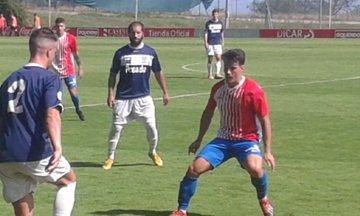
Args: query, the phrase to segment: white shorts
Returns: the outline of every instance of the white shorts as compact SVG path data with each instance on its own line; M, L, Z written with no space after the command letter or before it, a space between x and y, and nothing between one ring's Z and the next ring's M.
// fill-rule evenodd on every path
M22 162L0 163L0 178L3 184L3 195L6 202L11 203L15 202L21 199L27 195L35 192L38 184L45 182L51 183L55 183L59 179L66 174L70 172L70 165L68 161L63 157L61 157L58 167L50 173L44 170L49 163L51 156L50 157L43 159L39 161L26 162Z
M117 124L126 124L131 121L136 120L143 122L146 122L155 121L155 108L153 100L151 96L146 96L146 97L124 100L116 100L113 109L113 122Z
M220 44L218 45L209 45L207 51L207 55L210 56L218 55L222 55L222 45Z

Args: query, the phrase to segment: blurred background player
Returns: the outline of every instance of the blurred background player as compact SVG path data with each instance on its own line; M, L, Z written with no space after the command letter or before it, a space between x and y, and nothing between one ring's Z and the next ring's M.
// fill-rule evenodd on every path
M59 76L47 70L51 65L55 55L58 39L51 29L46 28L34 31L29 40L30 60L28 64L13 73L5 80L0 89L0 178L3 184L3 196L8 203L12 203L16 215L34 215L34 202L33 195L39 183L47 182L56 185L58 189L53 206L53 215L60 216L70 216L72 211L75 197L76 177L67 160L62 156L61 133L61 122L60 113L63 109L61 102L62 91Z
M66 31L66 24L64 18L57 18L55 21L55 25L56 33L59 38L59 47L54 60L53 65L54 69L60 74L60 76L64 81L69 91L71 98L76 110L77 115L81 121L85 121L85 117L80 107L80 102L77 83L77 75L80 80L82 78L84 73L83 70L79 55L79 49L77 44L76 37ZM78 72L76 76L74 63L74 59L77 65Z
M114 55L109 77L108 82L108 94L107 103L109 107L113 109L113 116L111 128L109 133L108 146L108 158L104 163L103 167L106 171L111 168L114 161L116 148L124 126L129 122L133 120L137 120L143 123L147 134L147 139L150 145L148 154L156 166L162 166L163 162L159 155L155 152L158 142L158 132L156 127L155 108L153 100L150 94L149 78L152 70L163 93L163 104L167 105L170 99L167 88L165 77L161 69L160 63L157 54L155 50L142 42L144 35L143 31L144 27L141 22L132 22L128 28L128 34L130 43L117 50ZM114 91L117 75L119 75L119 81L116 90L116 96Z
M10 36L18 36L18 24L17 17L13 14L11 12L10 19Z
M216 106L220 114L220 126L217 133L217 137L208 143L197 155L195 159L189 167L187 172L180 184L178 199L178 209L173 212L170 216L186 216L190 200L196 191L198 178L204 173L217 167L231 158L236 158L240 164L250 175L252 184L256 188L258 200L264 216L274 216L273 209L267 196L267 190L268 186L267 175L262 166L263 162L262 155L259 145L259 138L257 132L256 117L260 120L263 132L264 154L264 160L273 170L275 167L275 160L271 148L271 124L269 114L269 109L265 95L261 87L253 80L247 78L243 75L245 59L245 53L240 49L226 51L222 56L224 64L225 81L221 81L217 83L212 87L210 97L201 118L199 131L197 139L189 146L188 153L196 153L210 125Z
M212 12L212 19L208 20L205 25L204 38L204 43L208 58L207 64L208 74L208 78L211 79L221 79L224 77L220 75L221 65L221 60L222 48L224 45L224 33L223 24L219 18L219 10L215 8ZM213 65L214 55L216 60L215 67L215 76L213 76Z
M40 16L36 13L34 13L34 21L33 19L34 25L34 29L40 29L41 27L41 20Z
M0 17L0 35L3 36L5 35L5 29L7 26L6 19L1 12Z

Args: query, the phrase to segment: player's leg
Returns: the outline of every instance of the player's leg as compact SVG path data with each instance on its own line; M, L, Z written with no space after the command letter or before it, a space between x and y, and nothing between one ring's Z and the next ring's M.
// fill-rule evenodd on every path
M53 211L53 215L56 216L70 216L74 205L75 200L76 178L75 172L72 170L55 182L55 185L58 186L58 190L54 201Z
M71 98L72 101L75 107L76 112L78 116L81 121L85 121L85 117L80 107L80 97L78 92L78 88L76 80L76 76L71 76L64 79L66 85L69 91Z
M180 183L178 198L178 209L173 212L170 216L177 216L186 215L186 212L189 206L190 201L192 197L195 193L197 188L197 182L199 177L204 173L217 167L230 158L228 151L227 146L224 140L218 139L214 139L201 150L194 161L189 167L186 174Z
M214 51L214 47L211 45L210 44L207 50L207 65L208 79L213 79L214 77L212 72L213 70L213 65Z
M220 45L214 45L214 52L216 61L215 66L216 70L215 79L221 79L224 77L220 74L221 68L221 60L222 50L222 46Z
M155 110L155 106L153 100L151 96L145 96L147 97L140 98L135 100L134 103L134 110L133 110L137 120L143 123L147 136L147 140L149 144L149 150L148 155L156 166L162 166L163 162L161 158L157 153L158 137L158 131L156 125Z
M243 142L233 145L235 154L237 155L237 158L241 165L241 166L245 168L250 175L251 181L256 190L259 203L265 216L273 216L273 208L269 201L267 196L268 186L268 180L266 172L263 168L263 164L261 151L258 145L258 143L254 142L247 141Z
M112 117L112 121L109 132L108 139L108 156L104 163L103 168L103 169L107 170L111 168L114 162L115 154L118 145L124 126L127 124L129 115L130 115L132 108L132 104L130 100L116 100L115 104L113 108Z
M22 172L22 167L21 163L16 163L0 163L0 179L2 183L3 187L3 197L7 203L12 203L14 210L14 214L17 216L23 215L27 215L31 216L34 212L34 205L33 194L36 189L36 182L30 178L27 174Z
M46 158L39 161L32 162L28 162L23 165L22 173L27 174L31 180L30 182L32 187L36 188L39 183L47 182L56 185L58 188L58 190L55 197L53 209L53 216L70 216L72 211L75 199L76 176L69 163L63 156L60 158L58 166L51 172L48 172L46 169L52 156Z
M15 216L32 216L34 213L34 202L32 194L27 194L26 196L21 199L17 201L12 203L14 210Z

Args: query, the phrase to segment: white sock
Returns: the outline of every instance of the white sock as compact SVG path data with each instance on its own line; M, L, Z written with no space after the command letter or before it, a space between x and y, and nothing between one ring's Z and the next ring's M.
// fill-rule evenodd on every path
M116 149L120 138L123 127L122 125L118 125L112 124L109 134L108 143L108 158L114 160L115 154Z
M145 127L147 134L147 138L149 145L149 152L153 153L152 154L156 153L156 150L158 142L158 132L156 127L156 123L154 122L147 122L146 124L145 122Z
M221 65L221 61L217 61L216 64L216 75L220 75Z
M74 205L75 198L75 194L76 182L72 182L66 186L61 187L57 192L56 197L54 203L53 212L53 216L70 216Z
M212 63L208 63L207 65L208 75L211 76L212 76Z

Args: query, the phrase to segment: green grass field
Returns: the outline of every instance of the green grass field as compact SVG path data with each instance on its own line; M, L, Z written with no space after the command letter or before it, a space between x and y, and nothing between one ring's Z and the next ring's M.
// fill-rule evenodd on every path
M270 196L278 216L349 216L358 215L360 211L360 165L359 131L360 109L359 40L285 40L235 39L226 41L226 48L243 48L247 54L246 74L259 81L266 91L270 104L273 127L273 148L277 161L277 170L269 173L270 185ZM168 107L163 107L160 99L161 91L152 78L152 95L156 99L158 129L160 134L159 153L164 159L164 167L154 167L147 155L147 145L144 128L138 123L129 124L125 131L118 151L116 164L109 172L100 168L107 154L107 136L111 118L111 110L106 107L107 77L113 53L119 47L127 43L126 39L80 39L81 56L86 75L80 82L81 102L86 116L86 122L80 122L72 108L70 97L66 93L64 103L67 108L63 114L63 138L64 154L76 171L78 178L74 215L164 216L177 206L178 185L194 156L187 156L187 147L197 135L200 117L208 97L207 93L215 81L206 80L206 58L201 39L145 39L146 42L157 49L167 80L172 99ZM218 216L261 215L254 190L246 173L234 159L214 171L201 177L197 193L193 199L189 211L191 216ZM1 82L11 72L22 66L28 61L27 38L0 38L0 76ZM35 195L36 215L50 215L56 188L46 184L40 186ZM12 207L0 198L0 216L12 215ZM212 140L218 125L217 114L204 141Z

